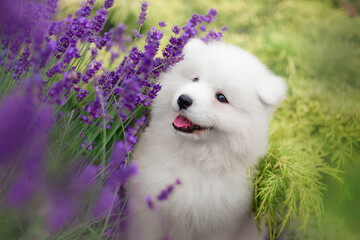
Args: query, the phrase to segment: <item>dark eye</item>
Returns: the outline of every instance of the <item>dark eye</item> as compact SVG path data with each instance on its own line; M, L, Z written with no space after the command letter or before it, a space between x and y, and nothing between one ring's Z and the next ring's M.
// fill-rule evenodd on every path
M197 78L196 76L193 80L193 82L198 82L199 80L198 76Z
M220 102L224 103L228 103L227 99L226 98L222 93L218 93L217 95L216 93L216 99Z

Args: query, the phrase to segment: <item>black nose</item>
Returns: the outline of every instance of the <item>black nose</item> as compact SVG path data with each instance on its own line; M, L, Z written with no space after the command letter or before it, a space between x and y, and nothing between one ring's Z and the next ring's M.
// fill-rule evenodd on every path
M181 109L185 109L192 105L192 99L188 96L183 94L178 98L177 103L180 109L181 111Z

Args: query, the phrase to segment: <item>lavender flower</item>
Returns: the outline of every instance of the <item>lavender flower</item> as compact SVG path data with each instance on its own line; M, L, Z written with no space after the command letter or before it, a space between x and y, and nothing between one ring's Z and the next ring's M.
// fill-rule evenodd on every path
M98 52L97 48L93 47L94 48L90 48L92 57L95 58L96 58L97 54L98 56Z
M102 7L96 13L93 19L92 20L91 25L91 29L96 33L98 33L103 27L106 21L108 13L106 9Z
M161 21L160 23L159 21L159 26L162 27L166 27L167 26L165 22L166 21Z
M181 29L176 25L174 25L172 29L173 33L177 34L176 35L180 33Z
M102 66L102 62L93 61L93 64L88 66L87 70L86 70L85 74L82 75L82 81L86 83L88 83L95 75L101 68Z
M98 200L93 211L93 216L97 219L101 218L102 217L110 211L114 204L115 205L117 203L118 199L115 193L113 192L108 188L104 188L102 191Z
M67 50L63 59L63 63L69 64L74 58L80 58L79 52L77 48L75 47L71 47Z
M227 30L227 27L226 26L222 28L220 32L215 32L214 29L212 29L207 33L206 37L201 38L201 40L205 42L216 41L220 41L223 36L223 32Z
M98 36L95 37L95 43L98 49L101 49L105 46L109 46L111 42L113 34L113 29L111 29L108 33L107 31L104 35L104 38L102 38Z
M137 23L141 26L143 25L145 20L146 20L146 16L147 14L146 12L149 5L149 3L148 3L144 1L145 2L141 2L141 11L139 16L139 20L138 18Z
M77 92L76 97L78 102L80 102L84 100L84 98L88 96L88 92L87 91L76 86L74 86L74 91Z
M82 7L81 9L76 12L76 15L80 17L86 17L90 15L91 13L92 8L93 10L94 4L96 0L88 0Z
M106 9L108 9L112 7L114 2L114 0L105 0L104 7Z
M110 63L113 64L115 60L116 59L120 56L117 52L111 51L110 52L111 54Z
M134 35L135 38L141 38L145 35L139 33L138 30L134 29L132 31Z
M21 57L14 62L12 67L13 71L13 75L12 75L14 79L18 80L24 73L29 71L31 64L30 59L29 61L30 55L31 53L29 49L24 49L22 53Z
M131 37L126 37L125 38L124 33L126 29L126 26L122 23L121 23L117 25L116 31L113 38L112 46L116 46L120 48L120 50L124 52L126 51L126 46L124 45L128 43L131 41L130 38ZM108 50L111 48L107 49Z
M6 200L7 205L14 206L20 205L27 201L37 190L42 181L43 177L42 171L45 158L45 150L47 139L47 132L52 127L53 121L52 108L46 104L40 108L38 105L39 100L33 92L39 89L36 81L31 81L25 92L19 91L13 95L10 95L0 106L0 120L1 124L0 133L0 150L1 154L0 159L0 168L8 164L12 164L6 167L19 166L14 171L15 177L8 190ZM9 173L8 178L13 178Z
M46 3L47 7L46 5L46 14L44 18L48 20L51 20L53 16L56 12L56 11L58 4L58 0L47 0Z
M47 198L51 201L49 201L49 209L46 213L45 220L46 218L46 227L49 231L50 233L54 233L60 229L70 221L74 216L76 212L77 205L74 198L73 197L69 197L53 195Z

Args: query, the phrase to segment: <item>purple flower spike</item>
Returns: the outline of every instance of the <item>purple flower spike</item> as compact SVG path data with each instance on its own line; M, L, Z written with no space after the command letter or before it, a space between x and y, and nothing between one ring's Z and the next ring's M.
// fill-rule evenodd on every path
M146 20L146 16L147 14L146 12L149 5L149 3L148 3L144 1L145 2L141 2L141 11L139 16L139 20L138 18L137 23L141 26L143 25L145 20Z
M22 204L26 201L27 201L30 196L33 195L37 188L38 182L34 182L34 180L29 176L25 173L20 175L17 180L13 183L7 196L6 203L7 205L12 206L18 206Z
M143 34L141 34L137 31L139 30L133 29L133 33L135 38L141 38L145 35Z
M29 49L24 49L24 50L22 53L21 57L14 62L12 67L13 69L13 78L17 80L26 72L28 72L31 66L30 60L29 60L31 52Z
M101 218L108 213L118 200L117 195L116 197L114 192L113 192L108 188L104 188L102 191L100 196L96 204L93 212L93 216L98 219Z
M131 163L131 164L124 168L120 173L119 177L119 181L121 184L125 182L126 180L135 175L138 173L138 168L137 164L133 163Z
M96 13L96 14L92 20L91 27L92 30L97 33L102 29L106 21L108 13L109 12L102 7Z
M172 30L176 35L180 33L181 30L180 27L179 27L176 25L174 25L172 29Z
M76 206L75 201L74 199L70 197L66 197L59 195L55 195L51 197L49 209L46 215L46 224L45 224L48 230L52 233L53 233L59 230L65 225L69 222L69 221L75 214L76 210Z
M216 32L212 29L207 33L206 37L200 39L203 41L207 43L207 42L216 41L220 41L223 36L223 31L217 32ZM223 28L221 28L225 31L228 29L225 27Z
M97 167L93 165L89 165L82 171L78 178L74 181L73 185L76 190L76 191L80 192L89 187L93 184L95 183L95 179L97 174Z
M107 9L108 9L112 7L114 2L114 0L105 0L104 6L106 10Z
M87 17L91 14L91 10L92 10L94 6L95 0L88 0L82 7L79 11L76 12L76 15L80 17Z

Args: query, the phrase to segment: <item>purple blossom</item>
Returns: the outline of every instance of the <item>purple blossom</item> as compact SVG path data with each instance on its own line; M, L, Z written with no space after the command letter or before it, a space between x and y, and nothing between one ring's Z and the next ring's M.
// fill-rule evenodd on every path
M201 38L201 40L207 43L207 42L216 41L220 41L223 36L223 31L226 31L227 29L227 27L223 27L222 29L223 30L219 32L215 32L214 29L212 29L207 33L206 37Z
M203 21L207 22L208 23L212 22L216 20L217 12L215 9L209 9L208 12L208 14L202 17Z
M7 205L14 206L20 205L27 201L37 190L43 179L43 170L46 150L47 132L53 127L53 116L51 108L47 103L40 107L38 104L39 100L34 92L40 88L34 78L27 87L26 91L19 90L6 98L0 105L0 150L1 154L0 159L0 167L9 164L10 169L16 167L14 172L15 176L8 190L6 200ZM9 175L10 179L13 176Z
M165 189L161 190L161 191L156 197L157 201L164 201L168 199L169 197L173 192L175 188L175 185L180 185L181 183L179 179L176 179L175 184L171 184L166 187ZM149 209L153 209L155 208L155 204L151 196L149 195L147 196L146 196L145 200Z
M112 51L110 52L111 54L110 63L113 64L116 58L117 59L120 55L116 52Z
M47 7L46 5L46 12L47 14L45 18L46 19L50 20L56 12L56 11L58 4L58 0L47 0L46 3Z
M95 58L97 57L98 53L98 52L97 48L93 47L91 49L90 47L92 57Z
M146 200L145 198L147 204L150 209L154 209L155 207L155 206L152 200L151 196L146 196Z
M29 197L33 195L37 189L39 182L31 176L30 176L25 172L26 173L21 173L19 177L12 184L9 191L7 196L6 203L7 205L15 207L16 206L21 205L29 199Z
M101 193L99 198L98 199L93 211L93 216L97 219L101 218L102 217L108 213L116 203L118 200L115 193L113 192L108 188L104 188Z
M140 62L144 55L135 45L131 50L129 57L130 57L130 58L133 62L133 63L137 65L139 62L140 64Z
M117 46L121 51L125 52L126 50L125 44L127 44L131 41L130 37L125 37L124 34L126 27L123 23L119 23L117 26L116 31L113 38L112 46Z
M106 9L108 9L112 7L114 2L114 0L105 0L104 7Z
M66 52L64 57L63 60L64 63L68 64L75 58L80 58L80 55L78 49L75 47L70 47Z
M91 29L96 33L98 33L103 27L106 21L108 13L109 12L102 7L96 13L91 22Z
M147 13L146 12L149 5L150 4L145 1L144 1L139 3L141 3L141 9L140 13L139 18L137 21L137 23L141 26L143 25L145 20L146 20L146 17Z
M46 214L46 228L52 233L56 232L69 222L74 216L76 212L76 209L77 205L73 198L69 197L53 195L50 199L49 204L49 209Z
M95 43L98 49L102 49L102 47L107 46L109 46L111 42L113 34L113 29L109 30L111 31L105 33L103 38L102 38L98 36L95 37Z
M76 13L77 16L80 17L86 17L90 15L91 13L92 8L93 10L94 4L96 0L87 0L89 1L85 2L81 9L79 9Z
M116 143L113 149L111 157L109 161L109 164L110 168L116 168L121 167L121 168L125 165L126 157L128 150L128 148L125 142L121 141L120 141Z
M41 69L45 67L49 60L51 58L55 51L56 47L56 42L54 41L49 41L48 43L47 41L45 48L40 51L36 53L32 57L32 61L36 67L37 69Z
M27 48L25 49L24 49L21 56L14 62L12 66L13 73L12 77L16 80L20 79L21 76L26 72L28 72L31 66L31 63L29 59L30 57L31 51Z
M97 171L97 167L93 165L89 164L91 165L86 166L84 170L81 172L77 178L72 184L75 190L79 192L84 190L88 188L95 183L96 179Z
M50 100L50 102L53 102L59 105L64 105L66 101L67 97L67 96L70 92L73 86L73 79L74 73L72 72L66 72L64 75L64 80L60 80L52 85L48 93L48 96Z
M204 25L202 25L198 28L202 31L205 32L206 30L206 26Z
M158 196L157 194L157 198L159 201L163 201L168 199L169 195L173 192L174 188L174 186L173 185L169 185L166 189L162 190Z
M58 62L54 65L52 65L54 66L47 71L49 72L46 72L46 76L50 78L54 76L57 73L63 73L64 64L62 62Z
M181 29L176 25L174 25L172 29L173 33L177 34L176 35L180 33Z
M108 237L112 236L113 233L112 233L111 229L108 229L108 230L104 232L102 236L104 237Z
M82 81L86 83L88 83L95 75L101 68L102 66L102 62L94 61L93 60L93 64L88 66L87 70L86 70L85 74L82 75Z
M166 21L161 21L160 23L159 21L159 26L162 27L166 27L167 26L165 22Z
M75 92L79 92L76 95L77 101L80 102L84 100L84 98L88 96L88 92L87 91L83 89L78 89L80 88L76 86L76 88L74 85L74 88Z
M169 41L170 43L162 50L163 54L164 62L165 65L162 70L166 70L167 67L172 65L182 60L183 59L182 50L184 46L190 38L195 37L198 33L196 28L199 24L204 23L209 23L215 20L215 17L217 14L216 10L210 9L207 15L202 16L198 14L194 14L182 29L183 31L179 37L171 37ZM178 26L173 26L173 32L177 35L181 32ZM200 26L200 29L204 30L204 27Z
M160 45L160 41L163 37L164 31L160 31L156 28L152 28L147 34L146 40L145 40L147 43L144 48L145 48L144 57L141 65L139 70L137 70L141 73L147 74L149 71L153 66L153 59L157 53Z
M141 38L145 35L143 34L141 34L137 31L139 30L134 29L132 30L135 38Z

